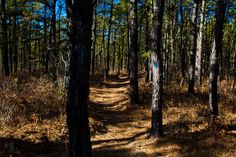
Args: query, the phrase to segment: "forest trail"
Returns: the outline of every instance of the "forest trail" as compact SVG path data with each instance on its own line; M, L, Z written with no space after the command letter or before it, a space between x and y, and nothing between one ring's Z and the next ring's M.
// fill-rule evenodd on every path
M98 130L98 134L92 137L93 156L98 157L131 157L160 156L167 155L162 153L166 152L175 147L169 147L169 148L164 145L158 149L155 148L155 140L151 139L148 139L148 128L150 128L150 115L149 110L145 109L145 107L140 107L139 105L131 106L129 100L129 81L127 77L123 76L124 77L115 78L108 81L108 82L97 85L90 87L90 103L91 117L95 118L96 122L101 122L101 125L105 126L105 128L100 127L100 133ZM166 149L161 153L156 153L161 149Z
M146 111L130 106L129 99L129 81L127 77L123 76L124 77L116 78L112 79L105 83L101 85L92 86L90 89L90 94L91 106L92 117L97 118L95 119L107 127L103 129L102 132L92 138L93 151L95 156L112 157L121 156L119 157L132 156L144 156L144 153L138 151L141 144L139 139L144 139L147 133L147 125L149 125L146 120L148 119Z

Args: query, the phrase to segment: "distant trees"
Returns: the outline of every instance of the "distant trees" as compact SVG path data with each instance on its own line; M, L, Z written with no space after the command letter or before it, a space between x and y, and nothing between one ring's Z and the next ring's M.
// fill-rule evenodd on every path
M66 35L67 26L67 22L65 14L65 5L63 0L39 1L33 1L1 0L1 52L1 58L4 74L12 74L20 71L24 73L46 75L50 74L51 79L56 83L57 77L65 71L64 61L66 61L68 48L68 39ZM101 0L97 1L94 19L94 36L92 59L92 74L103 74L106 78L110 71L130 71L129 75L131 82L131 101L137 100L138 86L138 79L134 79L146 63L146 72L150 71L149 65L150 43L149 37L151 21L152 0L143 1L139 0L114 1L112 0ZM177 0L175 1L166 1L165 10L165 21L163 24L163 35L162 48L164 82L167 84L181 73L183 79L188 72L189 93L193 93L194 89L194 74L199 85L202 79L209 75L209 71L211 46L213 42L213 37L214 21L213 14L209 14L214 8L215 1L209 0ZM228 21L225 28L225 35L223 39L224 46L219 58L219 70L221 78L226 77L232 79L234 72L235 40L232 39L235 34L235 26L234 11L236 7L235 1L229 1L227 12L225 15ZM147 73L147 77L151 78L152 74ZM226 42L227 40L232 42Z
M49 74L54 82L57 82L57 77L61 67L62 67L62 62L60 59L62 55L63 57L66 50L66 24L65 17L66 16L62 15L63 9L62 0L42 1L33 1L1 0L1 30L3 30L0 34L2 39L0 43L1 47L1 58L3 65L3 71L6 76L10 74L16 74L20 71L24 73L35 74Z

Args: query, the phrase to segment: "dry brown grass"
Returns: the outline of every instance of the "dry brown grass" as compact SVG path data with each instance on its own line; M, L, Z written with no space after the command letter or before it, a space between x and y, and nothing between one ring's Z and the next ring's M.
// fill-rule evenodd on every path
M0 117L1 121L0 126L2 127L22 125L33 122L39 122L46 119L57 117L65 113L65 97L58 94L58 89L55 88L48 78L38 78L32 77L28 78L21 76L17 78L12 78L14 79L9 78L6 82L1 93L0 98Z

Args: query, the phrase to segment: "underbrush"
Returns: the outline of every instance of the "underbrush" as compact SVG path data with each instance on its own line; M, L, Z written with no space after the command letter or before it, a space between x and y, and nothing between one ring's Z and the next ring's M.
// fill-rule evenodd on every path
M188 95L188 85L186 81L180 84L178 82L180 81L173 81L170 83L164 85L164 90L163 113L163 118L164 128L167 134L172 135L176 137L184 137L191 138L199 136L200 134L204 135L207 133L212 133L212 128L209 127L210 123L210 112L208 102L208 81L204 80L202 85L201 92L195 87L195 95ZM222 79L218 84L218 93L219 115L215 121L214 132L220 135L224 136L227 131L236 133L236 89L233 89L228 81ZM143 104L148 104L147 108L151 111L151 106L152 88L151 83L146 82L144 78L141 78L139 82L140 91L140 100L145 102Z
M8 78L8 80L2 81L2 91L0 94L0 126L3 127L22 125L33 122L38 122L42 121L46 119L55 118L65 113L65 96L58 94L59 88L54 86L52 82L46 77L37 78L33 77L28 77L20 76L17 78Z
M23 76L19 76L16 78L12 78L10 77L6 80L1 80L0 107L0 128L2 128L0 131L0 135L18 137L18 138L32 141L36 142L42 140L43 137L46 137L50 140L67 140L68 136L66 124L66 93L64 89L62 78L59 78L58 85L59 86L55 86L51 80L47 77L39 77L41 78L33 77ZM92 117L89 118L90 124L90 128L92 136L100 132L104 128L103 124L97 121Z

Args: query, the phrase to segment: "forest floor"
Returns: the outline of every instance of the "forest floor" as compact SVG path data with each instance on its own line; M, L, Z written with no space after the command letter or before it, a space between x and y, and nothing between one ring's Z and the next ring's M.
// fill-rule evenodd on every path
M149 131L151 124L151 114L150 110L151 98L151 85L140 79L140 104L134 105L130 105L129 98L129 81L125 75L120 76L111 76L107 82L103 82L99 79L92 79L90 86L90 96L89 105L91 136L94 157L155 157L160 156L187 157L191 156L202 157L232 157L236 156L236 89L232 90L226 81L221 81L219 90L220 96L220 115L213 130L208 128L208 100L206 83L204 83L201 93L197 92L194 96L187 95L187 84L180 85L174 82L165 87L165 100L163 112L163 119L165 136L161 138L153 138L149 137ZM65 95L61 89L55 89L48 78L34 78L20 77L1 82L0 105L0 157L8 156L10 152L14 152L21 157L65 157L68 153L68 138L66 126L65 105Z

